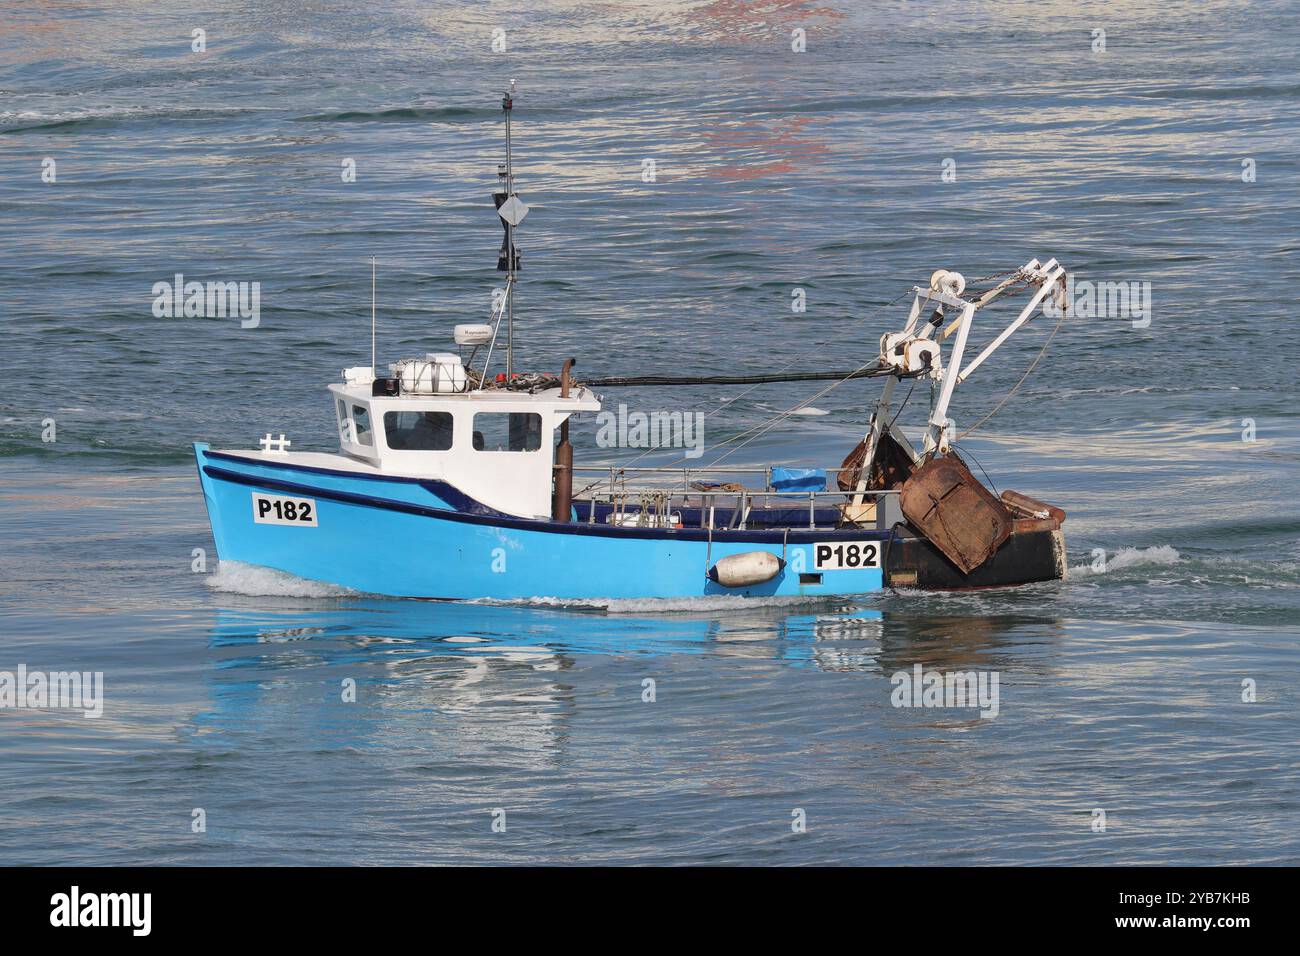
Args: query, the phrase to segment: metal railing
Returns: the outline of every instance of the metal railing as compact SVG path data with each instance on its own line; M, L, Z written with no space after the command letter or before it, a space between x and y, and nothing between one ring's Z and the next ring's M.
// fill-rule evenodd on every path
M610 505L602 521L624 527L683 527L720 530L717 520L719 509L727 519L721 530L746 530L753 518L781 518L780 523L772 527L828 527L827 522L818 523L818 505L834 507L837 517L831 527L870 524L877 528L888 528L897 518L897 504L889 498L900 494L898 489L859 492L835 490L775 490L770 487L770 468L701 469L694 475L766 475L764 489L692 488L690 469L662 468L604 468L587 466L574 468L574 473L608 473L610 479L594 482L575 492L574 505L586 505L586 514L579 520L596 524L598 502ZM658 484L632 485L627 480L627 472L649 473L676 479L672 485ZM807 524L789 522L788 513L807 502ZM688 524L681 520L681 510L699 509L699 520ZM847 515L845 505L852 506L854 518ZM790 507L782 510L779 505L789 502ZM829 473L841 470L826 469Z
M626 484L628 475L646 475L680 480L682 487L689 488L692 477L728 475L733 476L763 476L764 491L772 491L771 481L772 467L707 467L694 469L687 467L655 466L573 466L575 476L583 473L608 475L610 487L618 483ZM831 481L844 469L838 466L817 469L825 472ZM587 486L594 487L596 481Z

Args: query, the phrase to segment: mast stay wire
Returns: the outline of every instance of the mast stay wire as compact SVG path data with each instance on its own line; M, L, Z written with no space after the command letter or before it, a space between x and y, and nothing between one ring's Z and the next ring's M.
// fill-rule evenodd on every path
M750 435L746 440L707 464L704 468L713 467L740 448L762 435L788 418L851 379L846 378L831 383L808 398L768 420L721 441L711 447L716 449ZM760 385L752 385L704 414L703 418L707 419L757 389ZM625 462L616 466L620 471L665 446L654 445ZM896 304L912 293L909 289L873 310L869 315L873 316L877 313ZM1000 403L992 412L961 436L964 437L988 420L1001 407ZM1024 375L1026 379L1046 350L1046 345L1051 341L1050 337L1044 348ZM574 495L577 497L599 484L603 479L590 483ZM994 273L973 281L982 282L1011 273ZM684 455L661 467L669 468L687 460ZM798 363L802 359L795 358L780 368L777 373L785 370ZM867 363L854 370L854 375L872 366L875 363ZM814 347L831 344L832 339L821 342L814 343ZM1060 325L1058 321L1057 329L1053 329L1053 337ZM1015 388L1024 382L1024 377ZM1002 401L1010 397L1010 392ZM903 411L900 406L899 415Z
M712 447L716 448L742 437L752 431L757 431L754 435L729 450L724 454L712 460L706 467L715 466L720 462L740 448L782 422L789 417L819 398L820 398L850 379L846 378L832 383L814 395L797 404L790 409L779 414L766 423L762 423L757 426L716 444ZM910 290L901 294L885 306L881 306L882 309L896 303L911 294ZM995 273L974 281L981 282L1007 275L1012 273ZM909 389L909 393L903 404L899 409L893 420L896 421L906 404L907 399L911 398L911 389ZM853 371L855 374L867 368L873 363L869 363ZM678 462L686 459L684 457L677 459ZM915 381L913 381L913 389L915 385ZM1032 367L1028 371L1032 371Z
M780 414L770 422L769 428L773 426L850 379L846 378L832 383L808 399L789 410ZM702 420L712 416L759 388L761 383L750 386L704 414ZM621 470L625 469L655 451L660 450L665 446L656 444L615 467ZM870 318L896 304L911 294L909 290L900 294L893 299L877 307L867 314L866 318ZM711 446L716 449L742 437L760 426L755 426ZM777 370L776 375L799 363L802 359L796 357ZM590 483L581 490L575 493L576 498L601 483L602 479ZM687 460L687 456L682 456L662 467L670 467ZM867 363L853 370L854 375L872 366L875 363ZM834 339L828 339L821 342L813 343L814 348L830 344Z
M970 435L992 418L1023 384L1046 353L1052 341L1063 324L1066 314L1066 310L1062 309L1056 324L1037 355L1017 382L988 413L975 424L958 435L954 442L958 442Z
M748 430L716 444L715 449L742 437L750 432L755 433L708 463L705 467L713 467L740 448L769 431L788 418L851 379L845 378L834 382L787 410L778 414L768 421ZM854 372L860 371L876 363L872 362L862 366Z

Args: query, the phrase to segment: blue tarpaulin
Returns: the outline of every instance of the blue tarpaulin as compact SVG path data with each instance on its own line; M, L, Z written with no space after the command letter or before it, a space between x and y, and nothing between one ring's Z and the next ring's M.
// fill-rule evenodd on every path
M822 491L826 490L827 473L824 469L771 467L771 484L774 489L780 491Z

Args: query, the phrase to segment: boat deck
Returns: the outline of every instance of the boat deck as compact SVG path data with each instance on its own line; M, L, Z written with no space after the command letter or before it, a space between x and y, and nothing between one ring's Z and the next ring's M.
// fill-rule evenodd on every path
M898 508L898 491L842 492L835 485L835 468L823 469L829 480L816 488L793 490L773 487L771 468L702 469L696 472L675 468L605 469L589 466L574 468L575 474L603 473L605 477L586 483L574 498L573 507L578 523L632 527L728 530L795 530L860 528L886 530L902 518ZM751 487L731 479L741 478L761 487ZM708 481L704 476L729 480ZM849 521L845 513L857 518Z

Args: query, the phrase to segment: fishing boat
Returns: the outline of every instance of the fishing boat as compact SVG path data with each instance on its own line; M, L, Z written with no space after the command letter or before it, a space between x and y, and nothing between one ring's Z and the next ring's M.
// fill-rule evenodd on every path
M583 601L588 599L861 595L888 588L953 589L1012 586L1066 576L1062 510L1013 491L996 496L975 478L954 447L957 435L948 411L956 391L1007 339L1064 294L1065 269L1055 259L1031 260L978 292L957 272L940 269L907 293L911 306L902 328L881 335L879 353L857 368L726 376L646 376L579 379L572 358L556 373L517 373L514 364L513 295L521 263L515 233L529 210L515 190L511 137L514 83L502 98L507 151L493 199L504 234L497 267L507 278L487 322L455 325L451 350L409 358L376 370L372 279L371 365L349 368L327 389L340 444L337 453L291 451L285 435L263 437L258 450L217 450L194 443L199 475L218 556L368 593L414 598ZM884 383L858 444L839 465L823 468L713 468L574 465L570 421L602 409L601 389L855 380L880 377ZM972 358L966 358L974 319L995 301L1021 291L1031 296L1018 315ZM930 402L924 430L913 442L898 424L894 390L903 380L928 387Z

